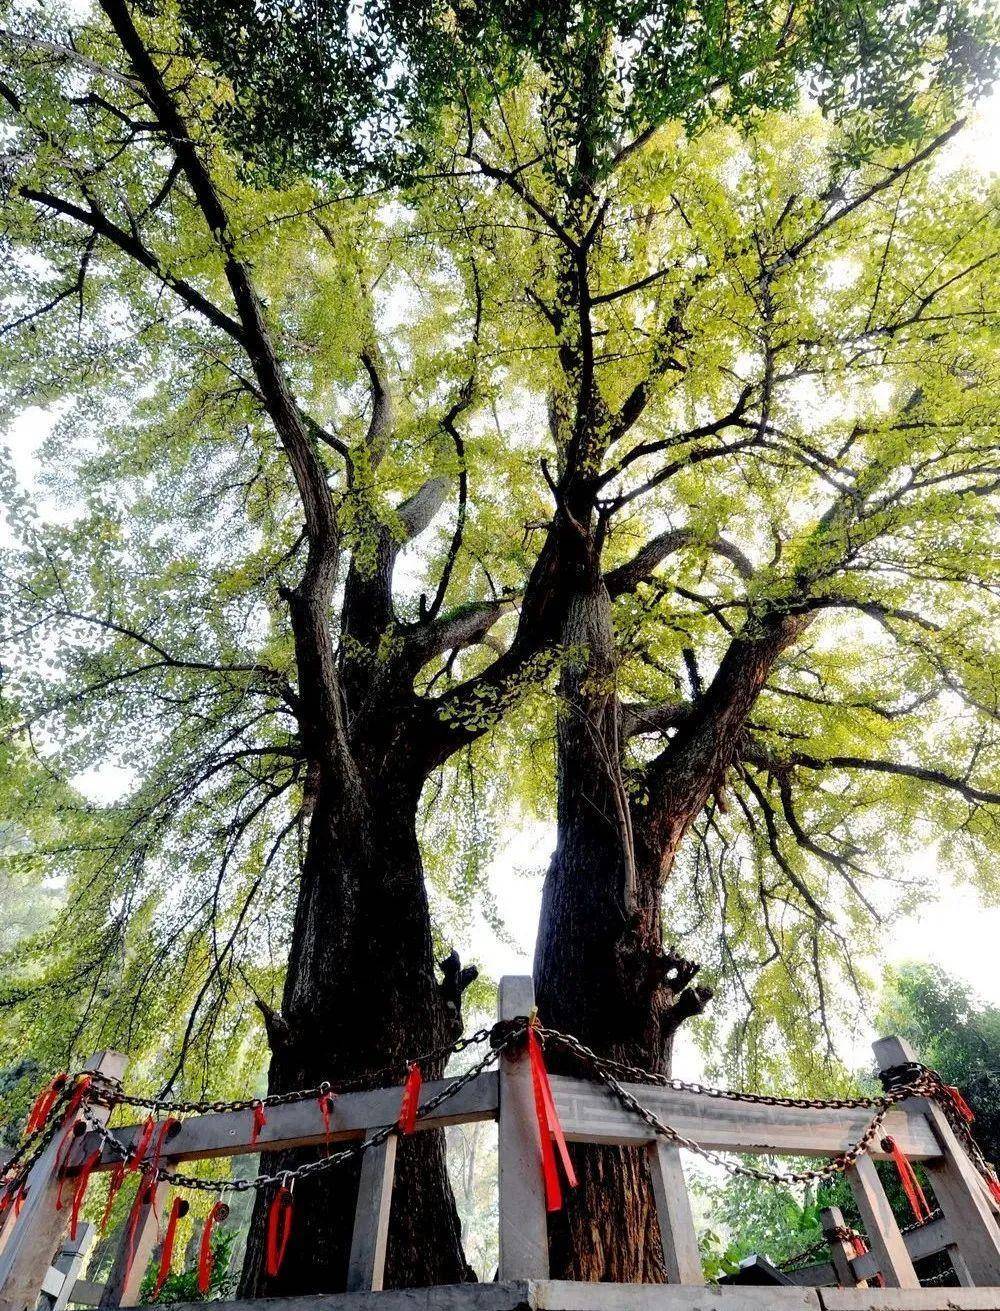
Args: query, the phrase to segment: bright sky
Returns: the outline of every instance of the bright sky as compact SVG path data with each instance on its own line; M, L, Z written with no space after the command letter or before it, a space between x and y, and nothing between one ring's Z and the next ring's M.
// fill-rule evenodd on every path
M954 888L940 880L941 898L892 928L884 945L884 959L890 963L911 959L928 960L969 981L984 999L1000 1005L1000 971L997 967L997 954L1000 949L1000 908L984 908L970 890ZM490 887L515 945L502 944L485 922L476 925L465 954L494 978L506 973L530 973L542 878L554 841L551 827L538 824L513 830L490 868ZM1000 163L996 142L1000 132L1000 91L986 103L974 121L953 144L940 169L942 185L947 186L947 173L959 165L971 165L987 173L997 173ZM6 434L18 476L30 488L36 472L34 454L52 419L40 410L31 410L22 415ZM92 800L108 799L120 794L130 781L114 768L77 780ZM699 1073L699 1058L691 1042L682 1043L677 1053L677 1075L691 1077ZM52 515L67 513L67 507L47 506ZM4 539L3 512L0 506L0 544ZM863 1060L864 1044L858 1047L857 1056Z

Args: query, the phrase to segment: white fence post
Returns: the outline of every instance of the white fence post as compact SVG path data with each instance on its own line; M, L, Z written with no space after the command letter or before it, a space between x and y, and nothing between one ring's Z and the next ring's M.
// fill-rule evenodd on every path
M982 1179L939 1106L923 1098L908 1103L922 1110L941 1149L941 1157L924 1163L936 1198L948 1222L955 1241L949 1252L957 1248L957 1258L953 1262L959 1283L990 1287L1000 1284L1000 1227L987 1197ZM878 1069L883 1071L919 1060L909 1042L891 1035L873 1043Z
M549 1271L546 1209L531 1076L526 1050L522 1049L502 1053L499 1065L499 1276L502 1281L546 1279ZM534 1006L533 982L529 977L505 976L499 984L499 1019L506 1020L529 1014Z

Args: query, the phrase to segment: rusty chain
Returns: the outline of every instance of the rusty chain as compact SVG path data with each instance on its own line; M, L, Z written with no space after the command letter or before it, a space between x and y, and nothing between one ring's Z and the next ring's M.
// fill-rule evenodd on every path
M780 1096L717 1088L656 1073L596 1053L575 1037L534 1023L540 1040L562 1047L595 1076L627 1110L646 1123L654 1135L694 1153L732 1175L772 1184L821 1182L845 1171L871 1148L891 1107L907 1098L926 1097L940 1106L983 1176L994 1174L938 1073L916 1062L882 1072L886 1089L880 1097L828 1099ZM797 1109L872 1110L874 1114L857 1141L819 1167L798 1171L771 1170L733 1160L682 1135L661 1120L623 1085L621 1079L722 1100ZM112 1107L124 1105L175 1113L227 1112L306 1101L373 1083L379 1076L399 1071L399 1062L348 1080L325 1081L313 1088L232 1101L181 1101L129 1095L99 1075L92 1077L92 1102ZM247 1191L310 1176L360 1156L399 1131L397 1124L388 1124L346 1148L274 1174L258 1174L254 1179L218 1181L179 1174L167 1165L157 1163L151 1170L157 1179L186 1188L219 1193ZM425 1117L485 1070L535 1022L520 1015L424 1053L414 1063L423 1065L488 1041L491 1046L484 1056L418 1108L417 1119ZM5 1172L8 1189L12 1178L24 1178L55 1134L59 1115L54 1115L47 1129L36 1131L18 1150ZM129 1150L107 1126L91 1116L85 1104L84 1119L121 1164L128 1160ZM53 1110L65 1104L74 1081L68 1081ZM10 1168L31 1147L30 1153L11 1177Z
M401 1132L397 1122L382 1126L346 1148L271 1174L259 1174L252 1179L216 1180L181 1174L166 1164L157 1163L145 1171L147 1177L191 1190L222 1194L262 1189L277 1184L292 1187L297 1179L305 1178L360 1157L367 1151L386 1142L388 1138ZM417 1107L416 1120L425 1118L488 1068L514 1040L518 1031L512 1030L490 1046L489 1050L465 1072L451 1080L437 1094ZM130 1158L130 1148L119 1140L107 1126L94 1119L85 1110L84 1118L89 1126L98 1133L103 1146L123 1164ZM321 1088L294 1095L282 1094L279 1100L264 1103L274 1105L323 1095L328 1089ZM493 1030L482 1030L463 1041L463 1046L493 1038ZM254 1105L253 1100L235 1105L226 1104L225 1109L245 1109Z
M780 1106L802 1109L864 1109L874 1107L880 1099L864 1098L836 1098L826 1099L784 1096L713 1087L692 1081L686 1081L640 1068L608 1057L599 1056L574 1036L538 1025L535 1031L543 1038L550 1038L592 1068L598 1064L628 1081L662 1087L717 1099L763 1105Z
M610 1058L599 1056L576 1037L538 1025L535 1030L543 1041L548 1039L571 1053L595 1075L627 1109L640 1117L657 1135L704 1158L734 1176L741 1176L772 1184L821 1182L847 1170L864 1154L868 1152L892 1106L908 1098L925 1097L939 1105L971 1155L980 1173L988 1178L994 1173L971 1133L968 1123L960 1116L942 1078L934 1070L915 1062L884 1071L885 1089L881 1097L829 1099L785 1097L714 1088L648 1071ZM639 1102L619 1081L615 1074L623 1074L633 1082L646 1083L714 1098L754 1104L803 1109L873 1109L874 1115L858 1140L823 1166L803 1171L767 1170L736 1162L679 1134Z
M180 1114L196 1114L249 1110L256 1106L268 1107L313 1100L325 1095L365 1089L377 1084L378 1079L399 1073L401 1067L414 1062L422 1067L492 1039L496 1025L491 1028L482 1028L449 1044L444 1044L405 1061L400 1061L345 1079L323 1081L314 1087L235 1100L175 1100L127 1094L114 1084L96 1077L94 1081L100 1100L104 1105L121 1105Z
M752 1178L760 1182L779 1184L822 1181L843 1172L865 1153L880 1130L886 1114L897 1097L876 1099L871 1103L878 1109L858 1141L820 1167L802 1171L785 1171L769 1170L735 1161L686 1137L661 1121L649 1108L642 1105L605 1066L605 1061L573 1038L567 1045L578 1055L584 1056L600 1082L606 1085L624 1107L644 1121L655 1135L694 1153L732 1175ZM560 1040L567 1037L555 1031L540 1029L540 1036ZM777 1099L766 1104L786 1104Z

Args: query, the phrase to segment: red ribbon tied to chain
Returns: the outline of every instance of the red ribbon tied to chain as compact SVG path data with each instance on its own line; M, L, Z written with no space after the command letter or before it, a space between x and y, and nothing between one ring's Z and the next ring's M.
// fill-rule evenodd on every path
M91 1085L92 1077L88 1074L80 1076L68 1104L62 1120L62 1124L68 1124L74 1120Z
M72 1240L76 1241L80 1209L85 1197L91 1174L93 1169L101 1157L101 1148L96 1148L86 1159L81 1167L73 1193L70 1216L70 1236Z
M966 1123L971 1123L975 1120L975 1115L958 1087L949 1085L945 1085L945 1090L949 1096L958 1113Z
M155 1204L157 1181L154 1172L149 1172L142 1175L127 1221L124 1248L125 1255L124 1278L127 1280L135 1258L140 1219L144 1208Z
M214 1256L211 1246L211 1237L215 1224L228 1216L230 1207L218 1200L210 1210L206 1218L202 1233L199 1251L198 1280L198 1288L203 1296L209 1291L214 1264Z
M891 1157L896 1167L905 1194L917 1223L923 1223L931 1217L931 1209L921 1186L909 1161L893 1138L887 1136L882 1143L882 1147Z
M27 1188L23 1181L19 1182L18 1176L14 1176L5 1180L2 1194L0 1194L0 1219L4 1216L8 1209L13 1205L15 1217L18 1213L20 1208L19 1198L23 1201L21 1194L27 1195Z
M152 1139L156 1123L154 1118L151 1114L144 1122L136 1141L131 1154L125 1165L126 1172L134 1171L139 1169Z
M254 1101L252 1109L252 1119L250 1139L250 1144L254 1145L258 1142L259 1135L262 1129L267 1123L267 1118L262 1101Z
M102 1235L105 1233L117 1194L123 1184L125 1173L125 1163L119 1163L113 1169L111 1173L107 1200L100 1224L100 1231Z
M293 1213L293 1202L291 1190L283 1182L273 1197L268 1213L266 1243L266 1272L269 1277L276 1277L280 1270L287 1248L291 1232Z
M419 1099L422 1086L422 1072L418 1062L411 1062L408 1066L408 1076L403 1090L398 1125L403 1134L412 1134L415 1130Z
M561 1210L563 1199L556 1159L556 1147L562 1163L567 1185L572 1188L577 1186L577 1180L561 1125L558 1118L540 1043L532 1025L528 1025L527 1041L540 1143L547 1211Z
M317 1101L324 1124L324 1130L327 1138L329 1138L331 1130L331 1112L333 1107L334 1095L328 1092L324 1092L318 1097Z
M177 1227L179 1219L184 1216L189 1208L187 1201L176 1195L173 1200L164 1236L160 1257L157 1276L154 1287L154 1297L159 1295L170 1272Z
M53 1077L37 1096L30 1110L25 1126L25 1137L30 1135L43 1127L60 1093L64 1087L68 1077L66 1073L62 1072Z
M56 1211L61 1211L63 1207L63 1192L67 1179L66 1169L75 1140L82 1136L85 1131L85 1126L81 1123L72 1122L66 1129L58 1146L54 1163L54 1172L59 1180L54 1206Z
M143 1124L131 1154L124 1166L125 1172L153 1169L157 1167L166 1141L180 1126L180 1121L172 1116L157 1124L153 1116L149 1116Z

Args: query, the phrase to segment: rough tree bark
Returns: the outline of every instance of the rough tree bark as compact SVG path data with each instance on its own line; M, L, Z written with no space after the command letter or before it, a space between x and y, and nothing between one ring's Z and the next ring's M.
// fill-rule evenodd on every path
M270 1093L311 1086L331 1077L352 1080L388 1066L389 1071L366 1081L371 1086L404 1081L407 1059L453 1040L461 1030L458 992L437 981L424 883L414 822L422 779L396 758L385 774L371 773L348 804L320 793L312 820L280 1016L270 1017ZM387 1286L461 1282L473 1276L462 1254L460 1227L446 1173L443 1134L425 1132L399 1145L386 1275ZM285 1263L278 1279L269 1279L263 1270L264 1221L271 1194L258 1196L242 1284L262 1295L343 1288L352 1229L357 1173L338 1167L295 1185L296 1215ZM290 1167L303 1157L288 1153L266 1169ZM443 1061L424 1065L425 1078L443 1075Z
M706 994L687 987L694 968L664 950L659 909L661 862L647 844L644 826L635 824L621 766L625 720L616 691L616 658L610 596L595 568L589 586L576 594L566 628L567 661L561 681L557 745L558 795L558 838L545 881L534 968L539 1011L545 1023L572 1033L601 1054L665 1073L669 1072L672 1034L683 1015L701 1009ZM627 1149L573 1145L579 1188L568 1192L565 1210L550 1218L550 1260L553 1277L622 1282L662 1282L664 1277L655 1209L642 1152ZM550 1059L562 1069L556 1051Z
M750 710L775 660L807 622L803 617L768 619L751 635L735 639L708 690L686 706L649 708L643 715L619 703L616 685L616 650L608 585L616 591L614 572L604 581L595 565L587 588L576 594L565 632L567 661L561 683L557 741L558 839L545 881L534 968L539 1011L545 1023L575 1034L596 1053L669 1075L674 1037L682 1022L703 1010L712 991L692 984L699 967L664 948L660 898L681 842L711 795L721 792ZM550 1267L554 1278L625 1282L661 1282L665 1279L657 1218L643 1155L635 1150L576 1145L571 1148L580 1182L550 1223ZM624 749L631 732L676 727L676 735L639 779L640 794L630 797L625 784ZM647 548L642 566L650 568L684 540L667 536ZM725 542L712 549L732 553Z

